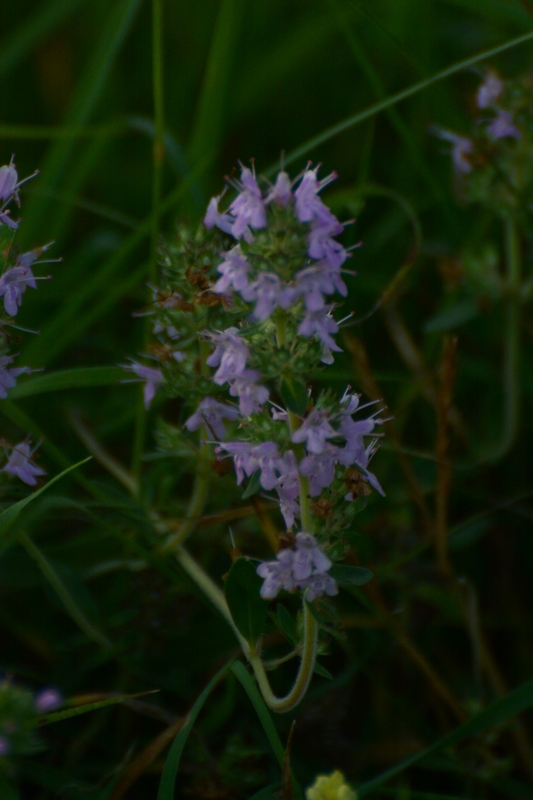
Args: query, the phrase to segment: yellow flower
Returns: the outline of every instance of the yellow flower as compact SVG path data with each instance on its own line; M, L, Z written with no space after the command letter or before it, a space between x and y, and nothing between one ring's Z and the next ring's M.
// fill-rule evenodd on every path
M306 800L357 800L357 794L347 784L343 775L340 771L336 770L330 776L322 775L317 776L313 784L306 791Z

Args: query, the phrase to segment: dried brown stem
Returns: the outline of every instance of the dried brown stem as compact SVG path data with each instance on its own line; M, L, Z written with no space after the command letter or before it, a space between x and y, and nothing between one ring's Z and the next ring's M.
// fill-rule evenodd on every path
M453 573L449 558L448 543L448 522L447 513L451 482L451 467L447 459L449 446L448 428L452 404L457 346L457 338L448 336L444 338L437 409L437 431L436 450L437 472L436 503L435 545L438 562L441 572L449 579Z

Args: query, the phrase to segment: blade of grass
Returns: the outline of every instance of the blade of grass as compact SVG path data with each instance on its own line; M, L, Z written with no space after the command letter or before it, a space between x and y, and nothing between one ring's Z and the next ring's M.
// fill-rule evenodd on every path
M453 223L455 219L455 214L451 207L446 195L437 181L433 178L433 173L422 156L410 130L394 107L390 107L385 111L398 135L403 141L409 156L413 165L427 185L431 193ZM387 97L387 93L373 65L367 57L361 44L352 27L343 8L338 0L328 0L338 20L339 26L345 37L356 60L378 98L383 100Z
M90 460L93 457L91 456L69 467L49 481L42 487L24 499L12 505L0 512L0 532L3 536L16 520L23 509L68 473Z
M10 393L11 400L63 389L115 385L124 375L124 370L120 367L110 367L98 367L78 368L60 371L54 373L38 375L16 386Z
M313 137L287 155L284 162L286 166L303 157L316 148L338 135L367 119L418 93L432 85L461 71L510 49L533 39L533 31L489 49L456 63L436 73L432 76L408 87L328 128L321 133ZM277 163L264 174L269 175L274 173L278 167Z
M125 284L129 285L141 280L141 275L146 272L146 265L140 268L119 287L113 281L123 262L145 238L149 237L152 227L152 213L138 224L136 228L110 256L93 276L84 283L55 316L53 320L46 328L23 352L23 358L31 362L43 357L42 353L46 354L47 364L75 342L75 335L80 335L91 324L103 314L112 303L125 290ZM188 190L191 184L197 178L197 170L190 174L189 178L183 181L162 201L160 209L161 213L171 209ZM92 299L100 295L101 299L100 303L94 304ZM80 312L86 309L91 309L85 316ZM63 332L68 329L70 335L66 338Z
M40 727L67 719L109 706L123 703L127 701L158 692L160 690L152 690L129 695L125 695L91 703L85 703L75 707L37 718L34 723L35 727Z
M71 138L96 137L106 137L112 135L122 135L128 131L123 122L110 122L98 125L76 126L21 125L13 124L0 124L0 138L31 140L48 139L58 139L62 140Z
M214 157L220 148L225 126L225 116L230 88L230 75L245 4L243 0L223 0L220 4L200 95L196 109L194 126L190 139L188 151L190 164L194 167L207 153Z
M116 57L131 27L137 11L141 4L140 0L118 0L106 16L106 21L99 39L80 79L73 98L64 120L65 126L82 126L89 120L105 86ZM62 179L74 147L73 140L67 142L59 141L53 145L41 167L42 179L47 188L56 187ZM25 224L37 237L37 232L48 223L48 216L45 212L45 200L36 196L28 207L25 217Z
M174 789L176 777L181 757L183 750L196 719L207 699L209 695L218 683L224 676L231 665L231 662L227 662L216 674L206 686L194 704L188 716L188 720L177 735L172 745L164 765L158 792L157 800L174 800Z
M31 50L35 45L39 41L60 24L86 0L52 0L41 8L36 6L37 11L15 31L6 33L0 44L0 77L7 75Z
M445 748L450 747L466 739L480 734L489 729L503 724L513 717L533 706L533 679L488 706L485 710L468 720L421 752L410 757L381 775L357 788L358 796L362 798L368 795L392 778L400 774L410 767L421 761L427 756Z
M53 565L45 555L25 533L21 532L18 537L20 542L30 556L34 559L45 578L49 583L63 604L68 614L84 633L90 639L106 650L113 650L115 645L89 620L76 601Z

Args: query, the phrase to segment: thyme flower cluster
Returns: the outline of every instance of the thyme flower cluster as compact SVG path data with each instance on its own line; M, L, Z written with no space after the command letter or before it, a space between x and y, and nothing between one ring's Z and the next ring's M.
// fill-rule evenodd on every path
M218 460L232 458L238 485L248 483L247 493L273 492L288 530L297 532L290 546L281 547L275 561L262 563L257 571L264 580L261 596L270 600L280 589L305 591L308 600L337 593L337 585L328 572L333 562L325 551L346 552L343 533L350 525L358 499L374 490L384 494L378 480L368 467L379 443L382 407L365 417L354 417L365 408L349 388L339 400L328 390L314 398L307 384L308 374L324 368L342 350L334 337L339 331L336 296L347 297L348 290L343 277L354 273L345 266L352 253L337 238L349 223L341 223L321 199L320 192L337 177L334 173L320 180L317 168L307 168L294 182L283 169L272 184L262 187L252 169L241 167L240 181L230 181L237 195L222 209L223 194L210 200L202 229L194 233L184 227L178 229L177 242L162 249L164 286L152 287L154 303L140 314L153 316L156 340L145 355L151 360L150 366L135 361L124 367L145 382L145 406L149 406L158 388L197 402L183 425L189 433L202 429L206 440L214 444Z
M15 337L5 331L6 326L16 328L14 320L22 304L23 296L27 288L37 289L37 281L50 278L52 276L34 276L33 269L37 264L50 263L49 259L40 258L52 246L52 242L24 253L17 252L13 239L21 221L12 219L10 206L13 202L18 209L21 205L19 193L20 187L37 174L35 173L22 180L19 179L13 157L10 163L0 167L0 250L2 261L2 273L0 277L0 295L7 317L2 318L0 330L0 399L7 398L9 391L16 386L18 378L23 374L29 374L33 371L27 366L18 367L12 366L17 354L9 352L10 343ZM17 477L28 485L33 486L37 483L37 478L47 473L32 462L33 451L30 442L26 440L8 449L8 461L0 470Z

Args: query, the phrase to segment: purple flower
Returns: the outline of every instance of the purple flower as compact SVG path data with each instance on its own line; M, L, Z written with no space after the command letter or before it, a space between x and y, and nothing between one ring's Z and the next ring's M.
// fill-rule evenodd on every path
M20 222L12 220L10 216L9 217L10 211L8 210L4 211L0 211L0 222L6 225L10 228L16 230Z
M343 246L332 237L343 232L344 228L334 217L332 221L324 222L320 219L312 225L308 237L308 253L311 258L318 260L325 259L331 267L340 268L346 259L347 254Z
M267 223L265 206L262 198L261 191L251 170L247 168L242 168L241 173L241 180L242 190L231 204L229 208L230 213L236 217L232 227L232 233L234 237L238 239L243 237L247 231L249 225L254 228L258 229L266 227Z
M331 596L337 594L337 587L335 581L327 573L332 564L329 558L325 555L313 536L305 532L301 532L296 535L295 543L292 548L284 548L278 551L275 561L264 562L257 567L257 574L265 580L260 592L261 596L265 599L273 599L281 589L292 591L296 588L307 590L306 598L311 602L324 592Z
M218 210L218 205L221 199L222 195L211 198L204 220L205 227L209 230L215 226L227 234L233 235L232 228L234 221L233 217L226 212L220 213Z
M18 175L13 161L11 164L0 167L0 199L2 202L6 202L10 200L14 193L18 182Z
M299 532L296 537L296 544L293 563L293 574L296 581L301 582L310 576L313 571L314 566L316 573L324 573L331 567L332 563L317 544L315 538L310 534L303 532Z
M284 171L280 171L273 186L267 196L265 202L268 203L273 202L277 205L282 208L286 207L292 199L290 176Z
M363 437L371 434L375 426L375 420L370 419L354 421L350 416L344 416L339 425L339 432L346 440L346 447L339 454L339 462L345 466L349 466L356 462L365 468L368 462L368 458Z
M318 192L337 177L336 173L332 173L320 182L317 178L318 167L313 170L306 170L298 187L295 192L295 209L298 220L302 222L309 222L313 220L319 220L326 224L330 224L337 223L337 220L329 209L318 196Z
M279 277L273 273L265 272L261 272L254 281L241 291L241 296L248 302L257 301L253 314L256 319L260 320L264 320L268 318L282 297L283 288Z
M305 580L300 583L298 587L303 590L307 589L306 599L310 602L312 602L324 593L330 596L334 596L338 594L338 588L334 579L328 573L314 573Z
M248 284L248 273L250 268L248 263L239 246L236 246L225 254L225 260L217 267L217 271L222 275L215 284L213 291L217 293L224 293L231 287L238 291L242 291Z
M522 135L520 130L514 124L510 113L504 110L499 110L497 116L488 124L486 129L488 134L495 140L511 137L512 138L520 139Z
M206 397L201 402L197 410L185 423L185 427L190 431L198 430L204 424L217 439L223 439L226 433L223 419L227 419L232 421L238 419L239 413L236 408L219 402L211 397Z
M16 445L9 456L7 464L1 470L16 476L21 480L28 485L33 486L37 483L36 477L41 476L46 474L46 472L31 462L30 459L33 453L29 442L25 441Z
M44 714L55 710L62 705L63 700L62 695L57 689L51 687L42 690L35 695L34 702L35 708L39 713Z
M220 385L226 382L231 382L244 371L249 353L247 345L238 335L238 328L231 327L218 334L209 335L216 346L214 351L206 360L207 365L213 367L219 367L213 378L214 382Z
M309 481L309 493L312 497L320 495L323 489L329 486L333 482L335 475L335 465L339 458L339 449L328 443L320 455L311 455L304 457L300 463L299 468L301 474L308 477Z
M13 357L9 356L0 356L0 398L4 400L7 396L8 390L14 388L17 382L16 378L20 375L26 373L31 373L31 369L27 367L15 368L8 369L7 365L13 362Z
M258 445L242 442L232 442L219 445L218 451L224 450L233 456L238 486L242 481L245 475L250 476L257 470L261 470L260 483L265 490L272 490L276 485L277 478L274 471L279 470L280 457L278 450L278 445L273 442L264 442Z
M304 421L302 425L291 435L291 441L299 444L306 443L307 452L311 454L321 454L326 448L326 439L335 437L337 433L331 426L328 421L328 415L323 409L315 408Z
M4 272L0 279L0 297L4 296L4 307L6 312L11 316L15 316L22 303L22 295L28 286L37 290L37 285L30 266L16 266Z
M329 306L314 312L308 312L298 327L298 331L301 335L309 337L316 334L322 342L331 350L335 352L343 352L332 338L330 334L336 334L338 331L338 325L330 315L333 306Z
M291 549L284 548L277 553L276 561L264 562L257 567L257 574L265 580L260 591L261 597L266 600L274 599L282 588L290 592L296 588L294 578L292 573L293 553Z
M486 75L483 81L478 88L476 96L476 101L478 109L484 109L494 105L502 93L504 86L503 82L494 71L489 70Z
M230 389L230 394L234 397L239 397L239 408L240 412L243 416L248 417L260 411L262 405L269 399L269 390L265 387L256 383L261 376L259 372L255 370L244 370L233 382Z
M452 143L452 148L451 152L453 168L456 174L469 174L473 168L469 157L474 153L474 144L471 139L459 135L436 126L430 128L434 134L440 138Z
M348 292L347 288L340 275L340 269L333 267L326 261L323 261L318 264L304 269L298 272L295 277L296 284L294 290L295 296L303 295L307 312L314 312L322 310L325 304L323 295L328 295L338 291L341 295L346 296Z
M140 380L145 381L144 392L144 404L146 409L148 409L153 399L158 388L165 383L165 379L161 371L138 363L133 360L130 365L120 365L127 371L132 372L137 375Z
M285 452L278 462L277 468L280 473L277 482L276 489L280 503L280 510L284 518L287 528L293 527L295 515L300 515L300 508L296 500L299 496L300 490L298 469L298 465L293 451L290 450Z

